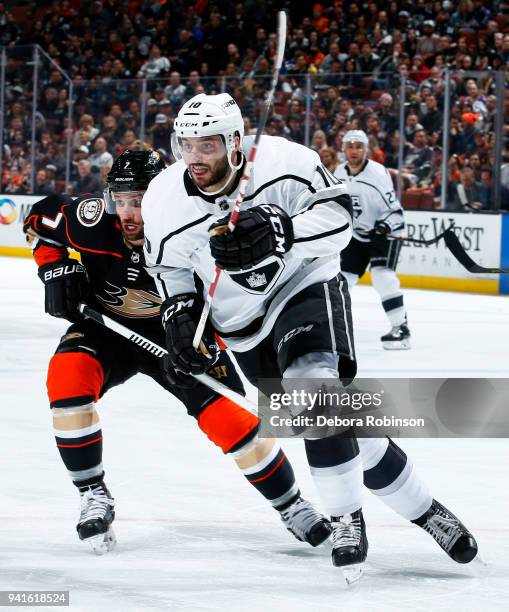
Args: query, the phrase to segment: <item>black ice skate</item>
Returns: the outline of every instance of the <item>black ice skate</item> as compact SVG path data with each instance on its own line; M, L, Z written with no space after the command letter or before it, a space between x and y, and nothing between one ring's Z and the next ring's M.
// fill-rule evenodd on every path
M410 341L410 332L406 322L398 326L393 327L390 332L381 337L382 347L387 350L406 350L411 348Z
M115 503L104 482L80 489L81 505L80 518L76 528L80 539L85 541L91 545L93 551L97 554L101 555L113 549L116 543L116 539L113 531L111 525L115 517L114 507Z
M462 564L468 563L474 559L478 550L476 541L472 535L456 516L452 514L449 510L433 499L430 509L422 516L412 521L423 529L432 536L442 549L455 561Z
M365 524L361 508L353 513L331 518L331 522L333 530L332 535L332 562L334 566L342 568L345 581L349 585L360 579L363 574L363 564L367 556L368 546Z
M341 567L363 563L367 557L368 545L365 524L361 509L353 513L331 518L332 530L332 561L334 566Z
M298 540L308 542L311 546L315 547L321 544L329 538L332 529L329 521L315 509L310 502L299 497L291 506L280 512L281 519L285 526Z

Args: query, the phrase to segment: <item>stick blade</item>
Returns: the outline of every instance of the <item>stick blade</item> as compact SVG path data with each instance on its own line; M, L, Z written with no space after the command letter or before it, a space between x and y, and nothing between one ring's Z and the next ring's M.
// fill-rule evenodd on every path
M479 266L474 262L466 252L459 241L455 233L451 230L444 233L444 240L447 246L450 251L461 265L466 268L470 272L477 272L476 268Z
M509 269L505 268L489 268L478 265L466 252L455 233L451 230L447 230L443 236L447 247L460 264L467 269L470 273L487 274L505 274L509 273Z

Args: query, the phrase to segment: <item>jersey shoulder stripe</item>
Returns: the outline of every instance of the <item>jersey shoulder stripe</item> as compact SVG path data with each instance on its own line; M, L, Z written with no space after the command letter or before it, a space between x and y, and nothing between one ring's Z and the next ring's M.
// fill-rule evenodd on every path
M322 233L295 239L294 243L299 243L311 241L316 240L332 235L341 233L349 229L350 225L351 224L347 223L337 228Z
M263 135L260 140L256 162L248 192L244 201L250 201L257 197L263 190L275 185L275 189L279 188L281 182L289 182L288 188L296 194L301 190L303 184L312 194L316 186L315 181L316 167L321 164L318 154L314 151L304 146L281 137ZM243 141L243 153L247 158L250 150L254 143L254 136L246 136Z
M317 172L319 173L323 180L325 185L325 187L329 187L331 183L330 178L326 176L325 170L326 169L319 165L316 168Z
M171 238L187 230L208 220L212 216L211 214L207 214L202 217L194 220L170 233L161 239L158 254L156 261L157 265L161 264L163 258L165 245Z
M292 219L311 210L316 206L322 204L333 202L343 208L347 218L352 218L353 214L351 199L348 193L344 188L342 184L337 184L318 192L307 202L307 206L302 210L294 215L292 215ZM326 195L323 191L327 191Z
M330 179L333 184L338 184L342 182L339 178L334 175L329 169L324 166L322 166L323 169L326 174Z
M305 185L311 193L316 193L316 189L312 185L310 181L302 177L295 175L290 174L286 174L273 179L261 185L251 194L245 196L244 201L248 201L253 199L257 197L263 190L281 181L290 179L301 183Z
M361 184L363 184L375 190L380 196L383 201L390 210L391 207L384 194L374 185L373 184L366 181L360 180L356 180L356 183Z

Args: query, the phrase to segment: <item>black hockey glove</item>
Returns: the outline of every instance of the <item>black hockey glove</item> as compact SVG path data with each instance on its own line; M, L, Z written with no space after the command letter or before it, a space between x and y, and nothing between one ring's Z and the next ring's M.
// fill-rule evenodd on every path
M195 293L188 293L175 296L164 301L161 307L162 320L166 333L166 347L168 351L168 364L175 370L184 374L202 374L214 364L219 354L219 348L210 325L206 325L199 351L195 350L192 345L203 302ZM171 369L167 371L171 381Z
M368 234L373 238L384 237L391 233L391 227L384 221L379 220L375 224L373 229Z
M161 358L160 365L164 376L169 383L174 386L186 389L194 388L199 383L194 377L175 370L170 360L169 353Z
M76 322L82 318L78 310L78 302L85 301L88 294L88 284L85 267L76 260L66 259L61 261L44 265L39 268L38 274L45 286L45 312L52 316L66 319L72 322Z
M211 253L218 267L230 271L236 271L252 268L270 256L275 255L282 257L292 246L294 242L294 236L292 220L280 207L272 204L263 204L241 212L236 226L233 232L221 231L228 223L228 217L222 218L209 227Z

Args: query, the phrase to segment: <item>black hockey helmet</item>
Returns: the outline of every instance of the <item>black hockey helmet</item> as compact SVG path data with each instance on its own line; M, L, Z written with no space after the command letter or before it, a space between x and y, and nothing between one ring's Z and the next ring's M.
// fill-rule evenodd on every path
M152 149L137 151L125 150L114 162L106 180L107 185L104 194L107 211L115 215L116 210L113 194L115 192L145 191L151 180L161 172L166 166L160 154Z

